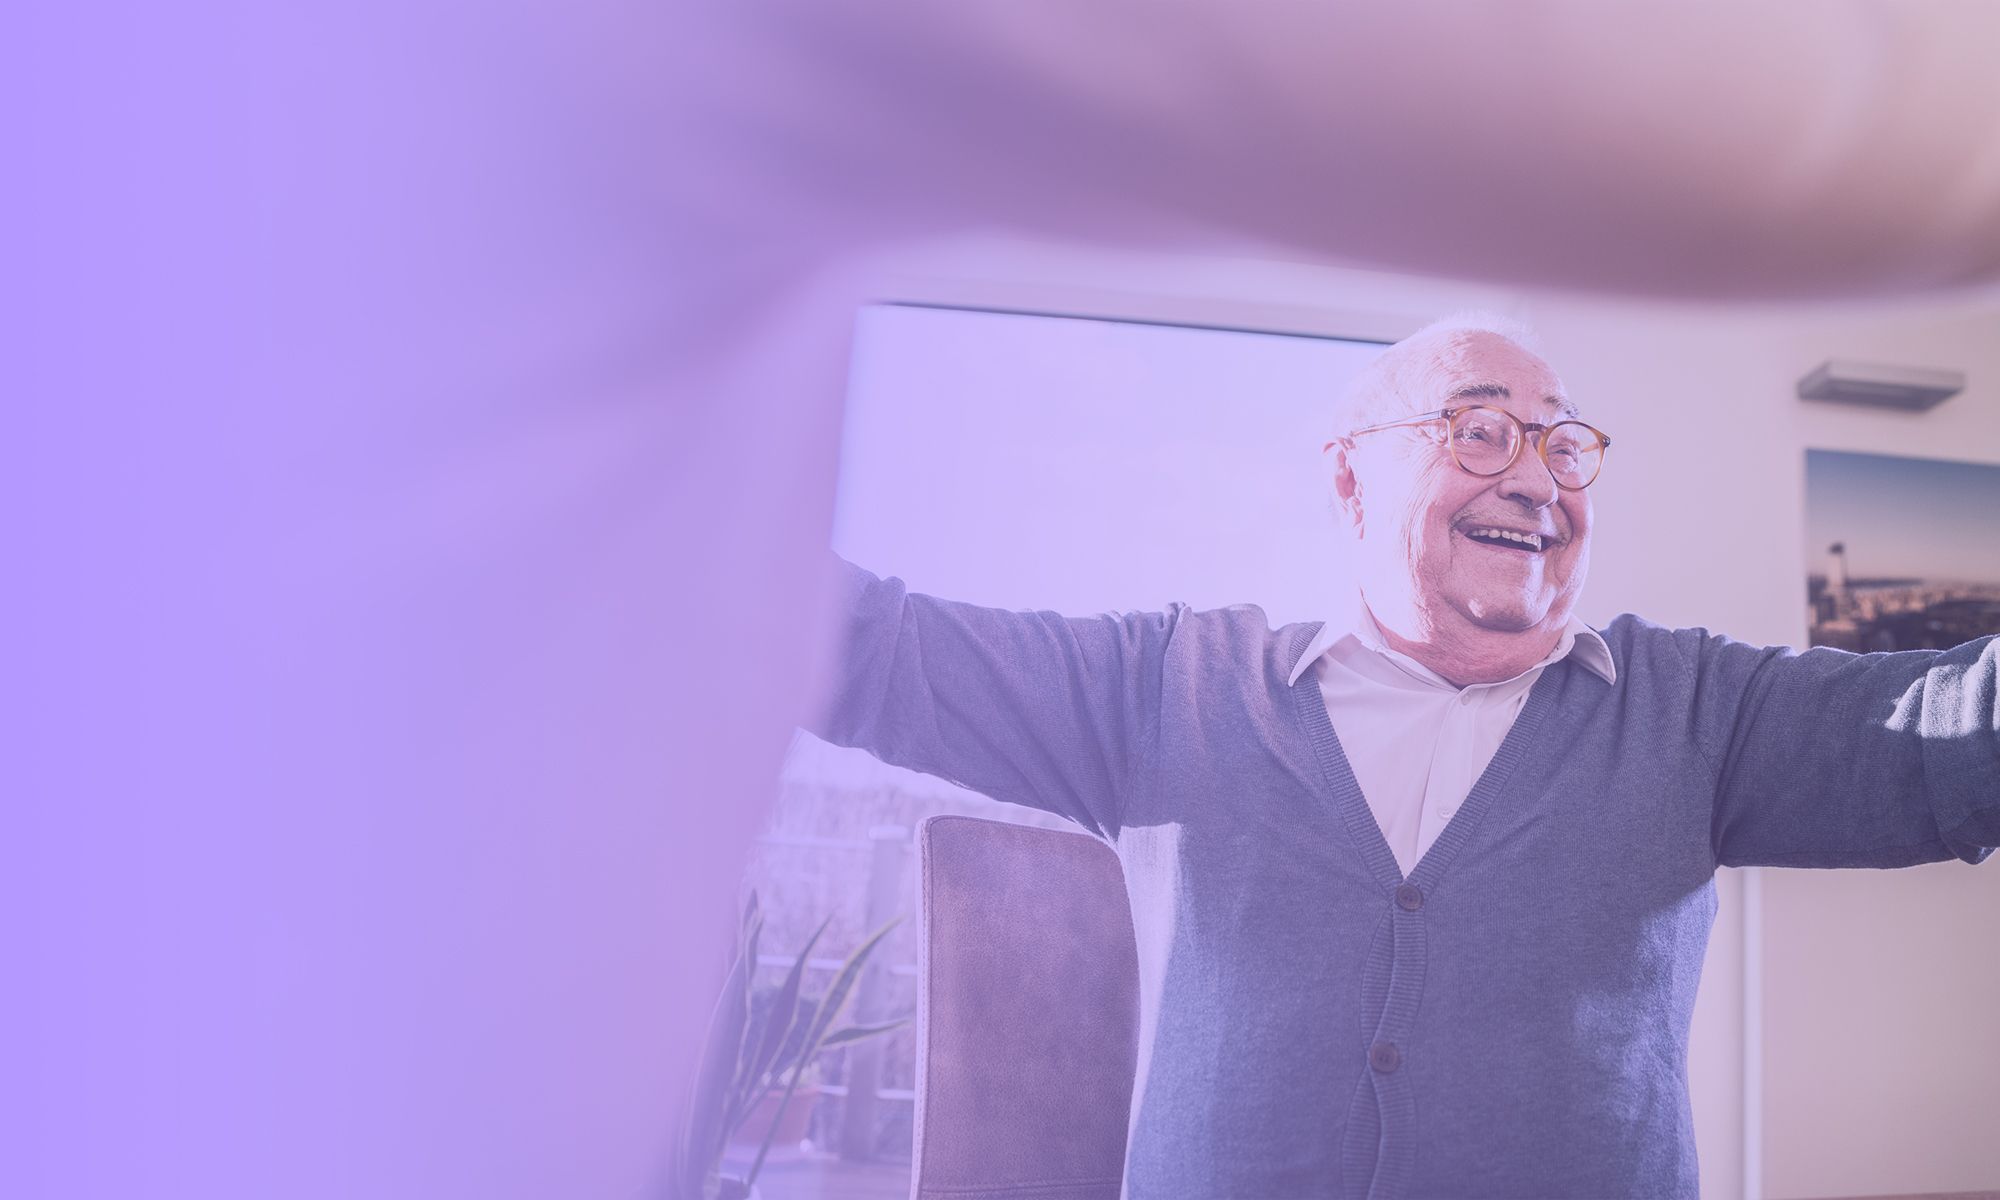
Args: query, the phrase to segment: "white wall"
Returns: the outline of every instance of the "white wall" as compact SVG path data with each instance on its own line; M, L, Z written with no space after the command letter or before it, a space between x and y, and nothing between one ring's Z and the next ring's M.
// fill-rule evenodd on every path
M1598 603L1637 610L1665 623L1706 625L1749 641L1804 644L1804 448L1811 447L2000 463L2000 308L1988 301L1864 310L1691 312L1626 305L1545 304L1539 311L1551 357L1575 391L1617 391L1618 420L1602 424L1625 438L1618 489L1603 496L1593 585ZM1750 1116L1763 1196L1784 1198L2000 1188L2000 1143L1990 1133L2000 1110L2000 1023L1992 1018L2000 978L2000 871L1952 862L1893 872L1757 871L1758 1002L1752 1011L1760 1098ZM1800 403L1791 390L1797 377L1829 356L1968 370L1970 389L1927 415ZM1715 437L1718 422L1736 435Z
M1771 1198L2000 1188L2000 1063L2000 868L1990 861L1977 868L1951 862L1895 872L1768 871L1763 886L1766 1185ZM1801 442L1811 447L2000 463L2000 317L1987 306L1835 318L1814 329L1792 330L1784 343L1796 353L1936 365L1968 371L1970 388L1925 416L1814 405L1794 409ZM2000 513L1991 513L1988 528L2000 540Z
M1271 260L1140 256L987 238L915 247L867 265L878 297L1391 339L1454 307L1487 306L1530 320L1585 415L1615 438L1604 476L1593 489L1599 534L1580 615L1598 625L1628 609L1665 624L1705 626L1751 642L1804 644L1803 451L1806 446L2000 462L2000 302L1976 300L1898 308L1712 309L1562 298ZM1948 863L1896 872L1721 871L1719 911L1696 1013L1690 1067L1705 1197L1805 1197L2000 1186L2000 1150L1989 1129L2000 1104L2000 1039L1991 1013L2000 978L2000 867ZM1973 387L1928 415L1885 414L1798 402L1794 380L1828 356L1968 369ZM1745 945L1761 951L1745 972Z

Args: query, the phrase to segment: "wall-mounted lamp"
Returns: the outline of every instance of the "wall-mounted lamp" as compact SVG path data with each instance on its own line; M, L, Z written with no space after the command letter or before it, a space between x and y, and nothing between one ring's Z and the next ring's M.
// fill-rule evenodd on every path
M1924 411L1965 389L1967 379L1965 372L1830 360L1807 374L1797 384L1798 397L1911 411Z

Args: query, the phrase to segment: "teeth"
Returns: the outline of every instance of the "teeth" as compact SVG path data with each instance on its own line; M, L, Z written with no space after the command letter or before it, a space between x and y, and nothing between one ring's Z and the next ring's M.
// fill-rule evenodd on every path
M1524 534L1496 528L1479 528L1466 531L1468 536L1482 536L1497 537L1523 544L1537 551L1542 550L1543 544L1541 536L1536 534Z

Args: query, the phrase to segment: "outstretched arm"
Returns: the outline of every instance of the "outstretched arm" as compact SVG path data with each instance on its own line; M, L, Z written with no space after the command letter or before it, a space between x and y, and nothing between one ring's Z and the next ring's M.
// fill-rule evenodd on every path
M838 563L846 638L827 706L807 729L833 743L867 750L889 763L933 774L998 799L1059 813L1104 838L1116 834L1131 789L1141 785L1157 739L1160 677L1166 646L1186 608L1175 604L1165 612L1077 617L989 608L909 592L900 578L882 578L843 560Z
M1757 647L1699 630L1681 631L1694 674L1698 736L1716 774L1713 836L1718 864L1804 867L1898 867L1954 858L1979 864L2000 844L2000 637L1979 638L1951 649L1858 654L1830 648Z

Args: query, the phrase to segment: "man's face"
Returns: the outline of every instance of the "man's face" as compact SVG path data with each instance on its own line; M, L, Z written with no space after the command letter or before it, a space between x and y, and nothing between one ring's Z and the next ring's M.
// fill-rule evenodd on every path
M1568 619L1587 575L1592 515L1589 492L1559 490L1534 448L1539 434L1528 434L1513 465L1498 475L1480 477L1457 468L1445 444L1446 425L1442 421L1358 437L1348 457L1358 486L1349 508L1358 521L1362 589L1378 619L1414 640L1447 644L1484 641L1506 634L1553 639ZM1523 421L1551 424L1564 418L1562 384L1543 361L1496 334L1460 334L1438 350L1412 414L1478 403L1504 409ZM1486 528L1542 535L1540 551L1481 541L1473 533Z

